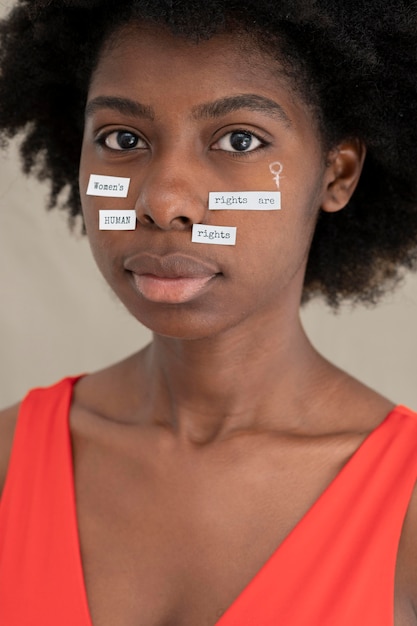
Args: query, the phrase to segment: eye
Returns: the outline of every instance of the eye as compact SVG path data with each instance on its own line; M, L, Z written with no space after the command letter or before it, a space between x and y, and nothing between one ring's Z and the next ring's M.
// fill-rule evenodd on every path
M112 150L125 151L140 148L142 149L146 147L146 142L133 132L124 130L122 131L115 131L101 136L98 140L101 144Z
M228 133L218 140L212 147L212 149L217 149L229 152L249 152L255 150L261 146L265 145L265 142L261 141L258 137L249 131L237 130Z

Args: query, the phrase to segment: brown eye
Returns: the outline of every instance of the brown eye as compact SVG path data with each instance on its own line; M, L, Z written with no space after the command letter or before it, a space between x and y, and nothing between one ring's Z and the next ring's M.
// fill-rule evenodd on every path
M137 135L129 131L114 131L106 136L103 141L104 145L113 150L129 150L140 147L141 148L145 147L145 142Z
M253 134L247 131L233 131L228 133L218 141L216 143L212 148L232 152L249 152L263 145L262 141Z

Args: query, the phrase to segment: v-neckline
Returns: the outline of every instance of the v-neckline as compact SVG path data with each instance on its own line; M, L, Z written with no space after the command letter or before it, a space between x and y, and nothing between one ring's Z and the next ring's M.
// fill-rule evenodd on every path
M240 601L253 586L257 584L270 565L278 559L283 549L302 529L316 510L323 505L333 491L337 488L338 484L349 470L366 451L379 432L400 409L409 410L397 404L385 417L364 439L342 467L313 503L298 521L237 596L213 626L228 626L228 620L233 618L233 612ZM81 591L85 608L86 622L85 626L94 626L90 611L81 555L81 548L77 513L73 449L69 419L73 387L80 377L71 380L71 388L68 408L67 423L67 429L70 470L71 481L70 490L70 495L72 502L72 517L74 526L73 531L77 543L78 551L76 562L78 583L78 587Z
M290 542L294 542L295 538L302 532L304 527L308 524L311 517L331 499L334 491L338 489L339 483L342 482L346 474L351 470L352 466L360 462L362 457L367 455L367 451L373 444L375 438L377 438L381 430L386 427L387 423L402 409L408 410L401 405L396 405L389 412L381 422L367 435L333 478L323 490L318 497L291 529L273 552L245 586L232 603L224 612L214 626L228 626L229 620L233 620L233 614L241 600L255 585L259 585L261 580L270 567L280 558L281 554Z

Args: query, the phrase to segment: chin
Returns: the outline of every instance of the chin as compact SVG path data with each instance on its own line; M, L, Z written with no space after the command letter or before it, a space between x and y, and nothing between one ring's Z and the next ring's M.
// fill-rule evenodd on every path
M168 305L160 305L159 310L150 314L138 313L131 310L130 311L138 321L152 332L157 335L169 338L183 340L197 340L214 339L239 323L235 320L235 324L217 312L212 315L205 313L204 315L200 312L180 310L177 307Z

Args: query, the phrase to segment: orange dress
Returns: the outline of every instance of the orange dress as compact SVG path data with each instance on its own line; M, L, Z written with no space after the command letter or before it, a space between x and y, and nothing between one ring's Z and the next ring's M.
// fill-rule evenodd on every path
M407 408L399 406L371 433L328 487L220 619L217 626L393 626L393 605L396 558L402 525L417 476L417 415ZM50 388L33 390L23 401L18 420L9 469L0 509L0 626L92 626L84 584L77 526L71 446L68 417L74 379L67 378Z

